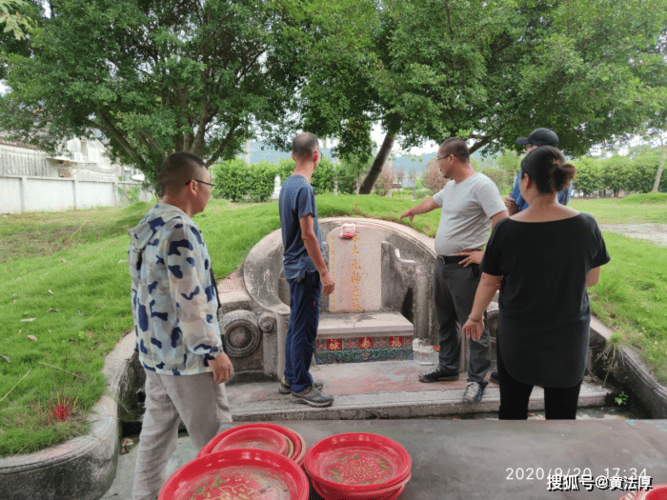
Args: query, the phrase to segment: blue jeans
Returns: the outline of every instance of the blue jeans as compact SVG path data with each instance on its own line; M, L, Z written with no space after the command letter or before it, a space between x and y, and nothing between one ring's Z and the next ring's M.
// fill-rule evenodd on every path
M309 370L314 350L319 320L320 302L322 288L319 273L315 272L306 274L304 278L299 282L295 279L287 279L290 286L290 317L286 335L285 356L285 370L284 375L286 380L291 383L292 392L299 392L309 387L313 382Z

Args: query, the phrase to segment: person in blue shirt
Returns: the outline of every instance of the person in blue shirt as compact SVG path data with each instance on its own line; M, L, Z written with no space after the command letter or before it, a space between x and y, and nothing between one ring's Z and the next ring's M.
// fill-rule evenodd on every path
M283 183L279 197L279 208L282 237L284 247L283 264L286 279L290 287L290 316L286 335L285 356L285 371L279 389L280 394L290 394L295 401L317 407L331 406L334 397L320 393L323 383L313 380L309 372L319 321L320 302L321 294L329 295L333 292L335 283L326 265L319 226L314 191L310 183L311 178L321 159L318 140L312 133L299 134L293 141L292 157L295 161L295 171Z
M557 147L559 142L557 134L552 130L545 128L537 128L527 137L516 139L517 144L524 145L526 154L540 146L550 146ZM528 204L522 196L519 188L520 172L515 179L512 191L504 200L510 216L522 211L528 207ZM571 184L558 193L558 202L566 206L569 202L574 190Z

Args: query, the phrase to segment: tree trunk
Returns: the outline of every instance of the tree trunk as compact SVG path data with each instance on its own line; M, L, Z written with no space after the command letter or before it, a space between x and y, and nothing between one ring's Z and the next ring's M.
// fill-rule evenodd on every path
M657 193L661 178L667 154L667 150L663 143L662 138L660 138L662 153L661 161L658 168L654 185L651 193Z
M390 127L374 160L368 173L362 183L357 194L370 194L381 172L386 161L390 154L394 144L396 134L400 129L400 125L394 127Z

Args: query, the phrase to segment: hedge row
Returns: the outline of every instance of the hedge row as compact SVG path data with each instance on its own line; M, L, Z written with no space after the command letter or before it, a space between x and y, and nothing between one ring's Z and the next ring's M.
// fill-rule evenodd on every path
M662 150L652 150L636 151L627 156L614 156L604 159L585 157L579 159L573 163L577 170L574 180L575 189L582 191L586 197L597 191L610 191L616 197L620 189L627 193L632 192L647 193L651 191L655 181L658 168L662 158ZM667 191L667 175L662 174L659 191Z
M232 201L251 200L256 202L265 201L271 197L274 189L274 180L276 176L280 176L281 182L292 173L295 167L295 161L285 159L276 163L265 161L250 165L238 158L213 165L211 169L212 183L216 185L213 193L213 197L228 199ZM333 192L336 180L338 183L338 193L351 194L356 190L356 181L353 175L347 174L345 170L324 156L313 174L311 184L317 194Z

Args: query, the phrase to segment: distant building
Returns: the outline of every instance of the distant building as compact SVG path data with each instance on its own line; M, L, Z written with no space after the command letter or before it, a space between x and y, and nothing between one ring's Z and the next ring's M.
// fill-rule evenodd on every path
M152 194L146 191L140 191L140 185L135 181L142 180L142 174L137 170L112 163L105 153L106 148L102 138L89 140L76 138L68 141L62 154L52 156L34 146L15 142L0 134L0 213L19 213L37 211L54 211L102 206L115 206L134 201L150 201Z
M76 138L67 142L65 151L62 155L50 156L45 151L33 146L11 141L0 135L0 177L52 177L71 178L79 180L119 181L129 181L140 171L113 163L105 154L105 146L101 140L97 139L89 140Z

